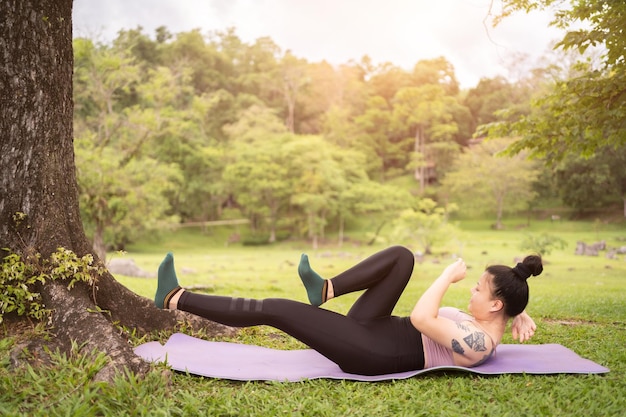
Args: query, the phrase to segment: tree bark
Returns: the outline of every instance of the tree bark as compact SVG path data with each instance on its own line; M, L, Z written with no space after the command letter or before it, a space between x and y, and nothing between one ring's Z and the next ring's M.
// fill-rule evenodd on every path
M90 251L90 246L83 233L78 210L78 194L75 175L72 124L73 110L72 87L73 56L72 47L71 0L7 0L0 3L0 23L1 89L2 105L0 109L0 159L1 165L0 182L2 197L0 201L0 236L4 246L14 249L35 250L47 257L61 245L83 254ZM27 215L21 222L12 221L17 212Z
M81 256L94 251L85 234L80 218L73 144L73 109L72 86L73 64L72 33L72 0L2 0L0 6L0 134L0 247L23 255L39 253L45 259L62 246ZM52 311L50 319L53 344L68 352L74 342L84 350L105 352L109 360L96 378L107 382L126 368L141 374L148 366L135 356L126 336L116 324L133 329L141 334L155 330L173 328L180 319L190 322L194 328L206 328L208 334L233 334L233 329L183 314L156 309L150 300L137 296L118 282L106 271L92 288L85 284L75 286L70 292L64 282L48 281L39 288L44 304ZM2 248L1 257L7 256Z
M414 175L417 180L418 178L420 185L420 194L423 194L425 188L426 180L425 178L426 174L426 163L425 146L424 127L420 124L416 128L415 145L415 152L422 157L418 165L415 169Z

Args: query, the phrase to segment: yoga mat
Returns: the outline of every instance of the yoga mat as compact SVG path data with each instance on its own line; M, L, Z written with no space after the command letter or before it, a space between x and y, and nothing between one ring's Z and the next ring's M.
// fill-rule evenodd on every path
M373 376L356 375L344 372L333 362L311 349L291 350L278 350L257 346L226 342L215 342L202 340L183 334L178 333L171 336L164 346L157 342L149 342L136 347L134 352L148 362L165 362L175 370L201 376L242 381L260 380L265 381L298 381L308 379L325 378L364 381L378 381L409 378L421 374L443 370L462 371L485 375L494 375L508 373L551 374L561 373L582 374L607 373L609 369L582 357L563 346L558 344L526 345L509 344L499 345L495 356L485 364L472 368L453 366L438 367L415 371Z

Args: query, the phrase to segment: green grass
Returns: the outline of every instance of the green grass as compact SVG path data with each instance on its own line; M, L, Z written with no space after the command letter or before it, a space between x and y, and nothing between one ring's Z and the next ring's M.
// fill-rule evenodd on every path
M463 256L470 268L467 279L451 288L443 303L465 309L469 296L469 289L488 263L513 263L513 258L525 254L518 248L524 233L547 232L563 238L570 245L547 256L544 274L532 279L529 312L537 321L539 328L531 343L559 343L611 369L607 375L555 375L549 376L509 375L483 377L459 373L435 374L399 381L376 383L318 380L293 383L235 382L175 374L168 380L160 366L144 378L125 377L108 387L94 383L89 379L102 365L102 359L90 360L76 353L68 357L56 355L50 367L11 369L8 353L17 335L0 340L0 415L134 415L365 416L474 415L497 416L577 415L592 416L622 415L626 409L626 296L626 256L612 261L603 257L580 257L573 254L577 240L589 242L605 239L609 246L626 246L626 228L624 224L604 224L597 222L533 222L527 227L525 218L509 223L504 231L490 231L488 221L462 221L463 234L458 241L437 255L416 266L413 278L396 309L396 314L408 314L421 293L456 254ZM214 231L211 235L188 229L182 229L174 233L164 234L159 241L142 243L129 248L127 253L110 255L132 257L141 268L154 271L167 251L173 250L182 285L207 285L213 292L225 295L256 297L279 296L305 301L306 296L295 273L296 264L302 251L309 253L313 267L325 276L331 276L391 242L385 242L373 247L349 243L340 248L332 244L314 251L304 242L284 242L276 246L250 248L223 244L229 231ZM301 348L301 344L279 331L266 327L244 329L235 341L285 349ZM152 298L156 280L118 276L122 283L139 294ZM354 295L331 300L325 307L345 313L354 299ZM502 342L513 343L508 333Z

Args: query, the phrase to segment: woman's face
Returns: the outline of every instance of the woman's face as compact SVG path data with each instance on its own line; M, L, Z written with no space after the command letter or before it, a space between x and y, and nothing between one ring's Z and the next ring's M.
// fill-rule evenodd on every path
M476 284L471 290L471 296L468 308L469 312L476 318L487 316L493 306L494 300L491 289L491 280L492 276L487 272L485 270Z

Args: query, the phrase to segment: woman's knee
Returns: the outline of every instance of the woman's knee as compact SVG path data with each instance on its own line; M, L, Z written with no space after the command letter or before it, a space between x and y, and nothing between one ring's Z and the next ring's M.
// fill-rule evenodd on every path
M415 259L414 254L407 247L399 245L391 246L388 250L396 256L398 260L409 263L410 265L414 265Z

